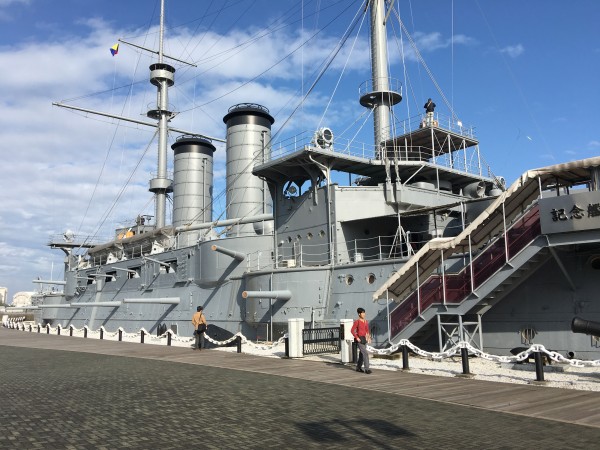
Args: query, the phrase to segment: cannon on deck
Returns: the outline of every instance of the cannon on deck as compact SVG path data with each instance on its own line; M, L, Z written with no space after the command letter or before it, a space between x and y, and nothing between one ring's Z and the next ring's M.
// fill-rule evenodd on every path
M571 330L575 333L581 333L594 336L600 337L600 322L596 322L582 319L578 317L574 317L571 324Z

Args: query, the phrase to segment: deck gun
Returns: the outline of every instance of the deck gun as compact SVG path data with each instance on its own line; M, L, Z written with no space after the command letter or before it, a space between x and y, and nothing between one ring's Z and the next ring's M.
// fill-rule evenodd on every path
M593 336L600 337L600 322L596 322L582 319L578 317L574 317L571 324L571 330L575 333L583 333L587 335L591 335Z

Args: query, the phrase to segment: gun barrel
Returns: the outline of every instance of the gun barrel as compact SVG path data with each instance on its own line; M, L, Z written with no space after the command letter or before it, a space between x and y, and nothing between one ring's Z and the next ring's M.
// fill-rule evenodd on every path
M582 319L578 317L574 317L572 321L571 326L571 330L575 333L582 333L587 335L591 335L600 337L600 322L596 322Z

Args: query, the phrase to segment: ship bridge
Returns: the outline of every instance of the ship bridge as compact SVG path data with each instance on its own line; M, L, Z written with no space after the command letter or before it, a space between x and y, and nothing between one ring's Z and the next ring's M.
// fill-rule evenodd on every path
M382 143L383 153L372 146L336 138L331 133L328 141L319 138L320 129L314 134L304 133L284 141L273 148L270 159L254 167L253 174L280 183L290 181L300 185L308 180L315 179L324 174L323 169L359 175L358 185L376 185L386 181L406 183L430 182L442 189L457 193L462 189L476 181L483 181L490 185L497 184L496 178L482 160L479 153L479 142L475 137L472 128L441 125L442 117L427 122L423 115L416 118L418 125L411 130L390 139ZM397 124L396 129L410 128L402 124Z

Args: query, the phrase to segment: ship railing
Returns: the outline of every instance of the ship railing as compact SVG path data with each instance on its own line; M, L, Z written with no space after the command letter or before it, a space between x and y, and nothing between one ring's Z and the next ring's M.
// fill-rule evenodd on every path
M492 176L490 169L481 158L478 147L460 148L453 149L449 152L425 146L398 146L396 147L388 147L386 154L390 162L396 159L400 162L425 162L462 172L482 176ZM309 148L320 150L330 151L336 154L350 156L370 160L379 159L379 155L374 146L342 138L334 137L330 146L319 146L314 137L314 133L304 132L272 145L270 154L266 156L263 162L279 159L295 152Z
M337 258L335 264L345 264L381 261L410 257L419 248L427 242L424 236L421 241L417 237L435 231L431 230L425 233L403 233L403 239L398 240L397 235L383 235L367 238L355 239L337 243L336 248ZM273 254L269 251L258 251L247 254L246 267L247 272L252 272L277 268L290 268L324 266L331 264L331 254L328 243L310 244L300 244L296 241L278 248L277 264L274 263Z
M315 148L321 150L331 151L340 154L368 159L374 159L376 154L375 147L371 144L367 144L344 138L333 135L332 142L319 144L318 139L315 139L315 131L305 131L273 144L271 149L271 153L265 158L265 162L283 157L289 154L308 148Z
M469 254L469 261L459 272L451 273L442 271L431 275L426 279L418 284L417 288L401 301L399 305L390 313L391 335L396 336L434 304L460 304L479 287L491 278L541 234L539 208L536 202L505 231L491 241L474 257Z
M387 147L387 153L388 159L393 162L396 158L400 162L426 162L458 171L470 174L474 174L488 177L492 175L489 166L482 161L476 148L466 149L459 149L451 153L436 151L430 147L424 146L398 146L393 148Z
M424 127L432 125L441 128L445 129L453 133L472 139L476 139L475 127L464 123L456 117L448 116L434 111L432 118L428 117L426 113L421 113L405 119L395 121L387 131L390 136L403 135Z

